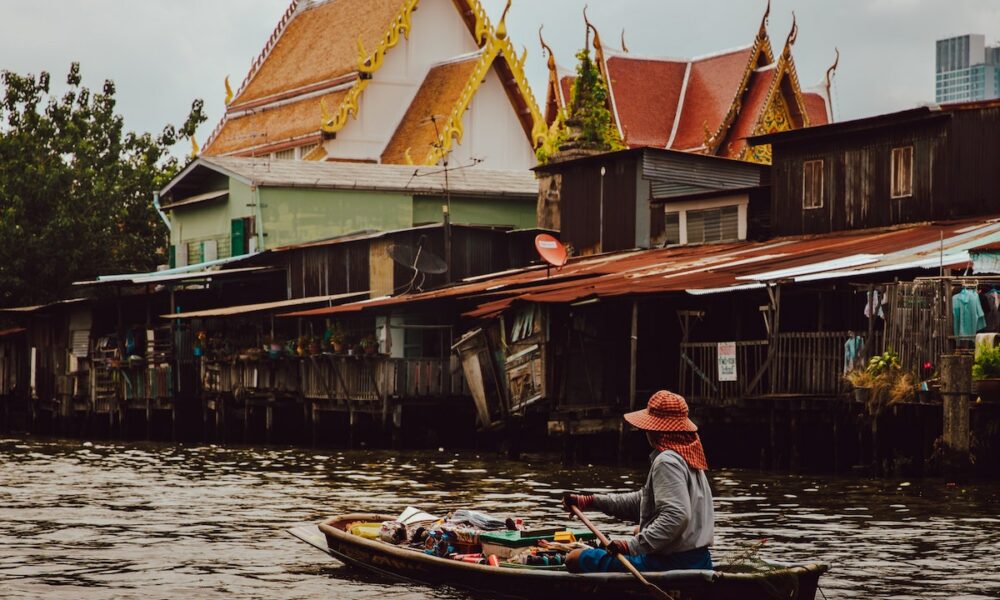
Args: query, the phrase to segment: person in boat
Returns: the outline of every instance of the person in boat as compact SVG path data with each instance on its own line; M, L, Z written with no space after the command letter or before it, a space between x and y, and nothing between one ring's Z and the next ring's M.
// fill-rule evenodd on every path
M567 557L567 570L577 573L625 571L624 566L615 555L622 554L640 571L656 572L683 569L713 569L709 547L713 542L714 517L713 500L707 476L707 463L696 425L688 418L688 407L684 398L669 391L658 391L649 399L647 408L624 415L625 421L646 432L647 439L654 450L650 456L652 463L644 486L639 490L627 493L599 495L568 494L562 499L565 509L576 506L583 511L594 509L614 517L639 523L637 534L630 538L612 540L609 547L602 549L573 550Z

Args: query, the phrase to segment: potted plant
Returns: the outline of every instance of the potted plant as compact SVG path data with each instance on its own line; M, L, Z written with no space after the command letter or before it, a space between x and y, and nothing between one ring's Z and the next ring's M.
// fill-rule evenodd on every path
M320 340L312 336L307 336L306 350L311 357L320 353Z
M329 330L328 329L330 347L333 352L338 353L343 353L345 349L346 337L345 333L337 326L336 326Z
M1000 347L988 346L984 344L978 347L972 370L973 384L973 392L981 398L992 399L1000 395Z
M875 380L875 376L870 373L867 369L854 369L845 374L844 379L851 385L856 402L863 403L868 403Z
M373 354L377 351L378 347L377 341L373 335L367 335L361 339L359 345L361 349L364 353L369 355Z

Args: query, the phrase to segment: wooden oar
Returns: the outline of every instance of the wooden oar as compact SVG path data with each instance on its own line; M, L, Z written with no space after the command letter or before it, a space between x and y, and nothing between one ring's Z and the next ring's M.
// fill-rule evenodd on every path
M657 586L646 579L628 559L627 557L621 554L615 554L626 569L644 585L651 594L660 598L667 600L673 600L673 597ZM598 539L606 548L610 548L610 541L583 513L577 506L570 506L573 513Z

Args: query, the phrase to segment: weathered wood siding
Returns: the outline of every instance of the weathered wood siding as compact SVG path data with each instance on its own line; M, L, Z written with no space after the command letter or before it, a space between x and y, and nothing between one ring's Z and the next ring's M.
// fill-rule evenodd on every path
M776 235L814 234L842 230L861 229L960 216L953 201L954 191L948 187L948 151L949 137L946 118L899 127L878 129L815 140L806 139L774 145L772 212L772 227ZM913 195L900 198L891 198L892 149L913 145ZM823 160L823 205L817 208L803 208L803 164L812 160Z
M634 248L636 237L636 188L638 160L634 155L617 154L609 157L605 164L589 161L567 166L562 172L562 188L560 196L561 227L562 241L573 246L577 254L583 255ZM606 174L601 176L600 169L603 164ZM602 197L604 208L602 213L601 207Z

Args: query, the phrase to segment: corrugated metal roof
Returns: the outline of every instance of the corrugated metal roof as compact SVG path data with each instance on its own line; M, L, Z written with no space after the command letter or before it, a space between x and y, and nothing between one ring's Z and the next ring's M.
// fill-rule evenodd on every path
M244 267L224 270L214 269L208 269L181 273L163 274L155 272L151 273L137 274L133 276L116 276L112 279L101 278L97 280L73 282L74 286L141 285L150 285L168 282L230 277L230 276L274 269L262 267Z
M221 317L272 311L281 309L320 303L332 305L333 303L368 295L368 291L335 295L319 296L264 303L232 306L184 313L168 314L160 315L165 319L179 319L200 318Z
M296 187L405 192L413 194L442 194L445 189L445 174L441 168L398 165L290 160L266 160L258 158L213 157L200 157L196 163L227 172L258 186L281 187ZM512 196L537 197L538 183L532 171L493 170L476 167L451 170L448 174L448 188L452 194L462 196Z
M466 282L434 291L295 313L282 316L316 316L417 302L445 299L474 301L479 307L465 314L476 317L495 314L518 300L557 303L569 303L589 298L682 292L696 294L719 293L756 288L770 282L799 282L841 278L915 269L936 269L942 264L951 266L967 264L969 248L1000 241L1000 224L994 218L943 223L927 223L889 229L846 232L817 236L804 236L761 242L741 242L632 251L573 259L561 270L553 270L548 278L544 268L530 268Z

